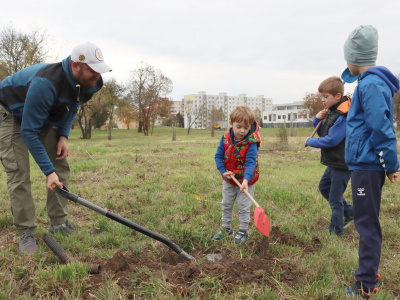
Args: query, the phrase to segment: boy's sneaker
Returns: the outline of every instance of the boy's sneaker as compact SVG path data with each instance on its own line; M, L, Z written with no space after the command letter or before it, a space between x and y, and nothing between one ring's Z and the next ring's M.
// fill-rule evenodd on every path
M233 232L232 228L227 228L221 227L220 231L216 234L214 235L212 239L215 241L219 241L225 236L233 236L234 234L234 230Z
M36 242L35 235L31 233L32 232L28 229L27 229L21 234L19 242L19 249L21 252L28 253L35 253L38 251L38 247Z
M375 288L371 291L369 293L364 291L361 286L361 283L358 281L356 281L352 286L345 289L346 292L349 297L354 298L370 299L371 298L375 295L379 293L379 289Z
M239 229L237 233L236 232L235 241L238 245L239 244L249 239L249 235L246 231Z
M73 230L73 226L70 224L69 223L67 219L66 222L60 225L51 225L48 231L49 233L54 234L56 233L60 233L64 235L69 235Z
M354 215L350 215L352 216L346 216L344 219L344 224L343 228L346 228L350 226L350 225L354 223Z

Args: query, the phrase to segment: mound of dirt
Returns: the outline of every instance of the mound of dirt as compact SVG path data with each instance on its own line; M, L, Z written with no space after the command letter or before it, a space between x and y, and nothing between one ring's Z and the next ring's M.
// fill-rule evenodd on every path
M218 279L222 288L228 292L239 284L270 285L271 290L276 287L276 278L294 288L298 286L296 267L284 259L271 255L268 251L270 243L278 243L301 247L307 252L315 251L321 244L317 238L313 239L314 243L313 247L298 241L295 236L281 232L278 227L272 227L271 239L265 238L261 242L248 241L246 247L251 247L255 255L245 258L240 258L235 250L228 248L220 249L216 246L202 253L199 249L193 253L197 260L193 262L187 262L168 249L161 252L159 257L144 253L140 256L130 252L119 251L109 260L97 263L102 265L102 273L98 275L91 275L89 284L94 288L101 286L106 272L121 288L131 290L145 282L149 282L154 277L164 282L175 295L193 295L195 291L198 295L204 293L197 285L197 291L193 290L194 282L207 281L211 278ZM215 260L206 258L207 253L218 253Z

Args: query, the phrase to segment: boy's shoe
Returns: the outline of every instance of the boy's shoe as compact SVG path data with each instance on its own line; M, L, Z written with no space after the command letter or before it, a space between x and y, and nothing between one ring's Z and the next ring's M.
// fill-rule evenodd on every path
M350 215L352 216L348 216L344 218L344 224L343 228L347 228L348 227L352 224L354 223L354 215Z
M19 249L21 252L28 253L35 253L38 251L38 247L36 242L35 235L31 233L32 232L28 229L27 229L21 234L19 242Z
M232 228L227 228L221 227L220 231L216 234L214 235L212 239L217 242L221 240L224 236L233 236L234 234L234 230L233 232Z
M236 232L235 241L238 245L239 244L249 239L249 235L246 231L239 229L237 233Z
M69 223L67 219L66 222L60 225L51 225L48 231L48 232L52 234L56 233L60 233L64 235L69 235L73 230L73 226L70 224Z
M345 289L346 292L349 297L354 298L370 299L371 298L375 295L379 293L379 289L375 288L371 291L369 293L364 291L361 286L361 283L358 281L356 281L352 286Z

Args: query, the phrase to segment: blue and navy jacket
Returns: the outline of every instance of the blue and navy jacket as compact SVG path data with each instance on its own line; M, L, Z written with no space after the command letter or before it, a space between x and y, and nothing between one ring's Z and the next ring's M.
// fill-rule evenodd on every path
M399 80L385 67L380 66L370 68L360 75L357 86L355 90L347 117L346 136L345 159L349 170L370 170L385 171L388 173L393 173L397 171L399 167L399 163L397 155L397 145L396 136L393 123L393 97L395 93L399 91Z
M57 127L57 132L58 136L64 136L68 138L71 127L80 106L92 98L93 93L101 89L103 82L101 76L94 88L89 90L80 88L74 80L72 74L70 63L70 56L61 62L52 64L38 64L25 68L6 78L0 84L0 104L16 117L15 118L21 122L21 135L24 142L35 160L45 175L51 174L55 169L48 156L43 145L39 139L40 132L51 127Z

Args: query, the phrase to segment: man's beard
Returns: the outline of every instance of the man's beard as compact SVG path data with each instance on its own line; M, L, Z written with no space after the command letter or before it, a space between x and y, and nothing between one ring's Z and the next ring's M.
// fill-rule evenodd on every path
M93 77L89 79L82 79L82 70L79 70L78 75L78 80L77 80L81 87L87 89L91 89L95 87L97 83L98 79L97 77Z

